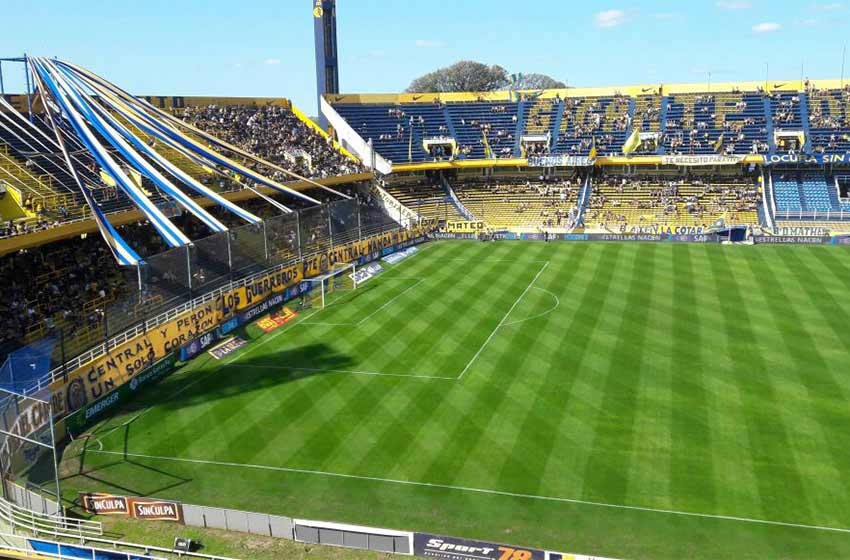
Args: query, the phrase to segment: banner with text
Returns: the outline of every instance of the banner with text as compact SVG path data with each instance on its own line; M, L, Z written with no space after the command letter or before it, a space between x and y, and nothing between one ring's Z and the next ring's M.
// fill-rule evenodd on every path
M66 379L52 383L49 388L55 417L63 417L102 397L132 379L142 371L163 357L178 350L228 321L241 311L240 320L245 323L285 299L286 290L297 287L303 278L321 274L338 263L347 263L415 239L427 228L416 228L412 230L396 230L332 249L294 265L273 271L196 308L185 312L172 320L113 348L106 354L68 374Z
M545 560L546 556L545 551L537 549L504 545L481 541L419 533L414 533L414 555L422 557L435 558L443 560L468 560L472 558L478 560Z
M661 156L662 165L689 166L733 165L742 163L747 156L741 155L728 155L707 154L703 155L667 155Z
M459 221L457 222L446 222L445 226L441 229L445 232L452 233L482 233L486 231L486 226L484 222L480 221Z
M118 515L131 517L137 519L159 521L166 521L182 523L184 519L182 505L177 502L134 497L129 497L98 493L88 493L80 492L79 501L86 512L99 515Z

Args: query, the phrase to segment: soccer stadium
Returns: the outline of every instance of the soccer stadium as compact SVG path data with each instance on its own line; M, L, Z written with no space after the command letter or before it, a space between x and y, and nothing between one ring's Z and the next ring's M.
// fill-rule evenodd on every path
M850 559L850 83L845 83L843 52L830 79L775 79L764 69L740 63L735 71L706 70L707 79L661 82L654 73L624 86L629 57L605 62L607 48L639 48L634 38L613 38L625 27L675 25L701 33L694 14L608 9L576 25L608 39L582 40L608 84L586 87L465 60L415 79L414 61L397 69L412 86L381 94L390 54L349 57L336 27L376 7L312 0L255 25L291 25L290 58L304 60L315 76L290 75L274 96L256 96L249 74L226 95L153 91L179 79L166 65L128 81L119 64L71 42L62 51L0 57L0 364L0 557L46 559L383 559L410 556L448 560ZM826 16L789 23L760 22L750 2L717 2L705 27L757 18L742 28L770 60L798 54L770 37L787 32L847 36L843 4L809 7ZM239 27L234 3L229 14L165 12L206 34L212 58L229 46L213 45L218 30ZM391 13L356 34L390 50L397 35ZM481 30L465 16L476 1L422 20ZM142 25L127 7L113 7L103 20L119 27ZM54 14L25 34L48 33L65 23ZM372 68L351 78L358 88L340 86L340 68ZM442 41L420 39L411 47L430 54L447 47ZM195 77L215 70L198 60L182 68ZM453 61L467 56L459 40L451 44ZM282 62L270 58L260 65L268 73ZM127 52L128 65L141 64L142 54ZM288 91L316 102L299 106ZM163 43L179 50L180 32ZM726 63L719 49L701 55ZM151 56L164 50L151 34ZM310 45L294 45L301 28ZM552 28L541 11L534 24Z

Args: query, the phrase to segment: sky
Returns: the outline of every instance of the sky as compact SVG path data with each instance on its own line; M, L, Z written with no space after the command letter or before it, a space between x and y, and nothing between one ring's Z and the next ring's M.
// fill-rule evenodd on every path
M572 86L604 86L708 81L744 81L768 79L779 81L840 77L844 48L850 36L850 1L727 0L579 2L575 0L429 0L425 2L388 0L338 0L338 34L341 90L345 93L388 93L402 91L419 75L466 58L503 66L510 72L544 72ZM28 54L63 58L89 69L135 94L288 97L308 114L316 115L312 0L254 0L247 2L216 0L41 0L2 0L3 11L16 17L0 24L0 57ZM6 93L23 91L23 71L20 65L2 64Z

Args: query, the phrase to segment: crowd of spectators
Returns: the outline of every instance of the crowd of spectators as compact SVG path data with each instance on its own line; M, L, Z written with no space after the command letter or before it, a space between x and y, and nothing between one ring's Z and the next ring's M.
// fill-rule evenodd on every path
M81 331L97 326L103 319L104 309L118 301L126 301L125 312L131 303L138 302L138 282L136 270L119 267L100 235L97 232L19 251L0 258L0 280L6 288L5 296L0 303L0 356L20 345L34 328L48 331L54 327L61 328L65 337L73 337ZM119 234L142 258L152 261L170 247L147 221L118 227ZM190 238L195 241L214 235L202 222L190 214L184 213L171 219ZM264 199L254 198L239 204L245 209L264 219L280 215L281 211ZM235 215L216 206L210 210L216 217L231 228L251 227ZM312 237L324 237L310 229L311 222L327 228L328 222L327 218L303 222L304 241ZM307 194L322 201L339 199L333 194L312 188ZM285 236L292 243L293 231L274 231L269 234L278 236L284 246ZM277 200L297 209L285 195L277 195ZM168 278L145 277L145 282L155 284ZM354 194L354 186L341 188L350 195ZM201 269L194 280L202 280L205 273ZM173 271L164 270L154 274L173 275ZM322 211L318 209L309 214L314 217Z
M600 178L594 181L593 192L589 198L586 223L601 229L625 231L630 225L648 227L687 222L707 227L719 216L726 214L753 213L757 211L759 202L759 192L752 179L708 176L680 177L664 177L642 176Z
M362 172L362 166L335 149L330 139L323 136L307 125L289 109L280 105L269 104L265 105L241 105L225 106L213 105L183 108L177 115L190 124L225 141L287 170L315 179ZM257 169L279 181L288 181L292 178L284 173L269 169Z

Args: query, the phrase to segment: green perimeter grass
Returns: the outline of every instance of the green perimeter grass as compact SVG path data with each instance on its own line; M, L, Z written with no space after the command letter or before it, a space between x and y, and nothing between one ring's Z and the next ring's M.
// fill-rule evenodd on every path
M158 496L198 504L492 540L564 551L623 558L850 558L850 533L671 513L681 512L850 529L850 407L850 336L850 253L837 247L588 243L576 244L444 242L432 244L353 293L341 294L325 311L305 311L296 322L263 337L252 326L246 334L256 341L221 362L202 356L95 428L95 437L66 449L62 468L66 498L81 490Z

